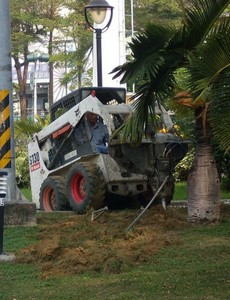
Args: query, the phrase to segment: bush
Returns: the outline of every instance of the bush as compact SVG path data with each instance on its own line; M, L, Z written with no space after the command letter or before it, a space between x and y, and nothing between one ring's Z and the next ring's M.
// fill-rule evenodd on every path
M28 141L27 139L16 139L15 141L16 155L15 168L16 178L16 182L18 186L18 187L22 188L23 187L29 187L30 185L29 165L28 158L28 153L27 149Z
M191 148L186 155L178 164L175 169L174 176L175 180L178 181L187 181L188 173L191 167L194 156L194 148Z
M230 178L226 176L222 176L221 181L221 186L224 191L230 191Z

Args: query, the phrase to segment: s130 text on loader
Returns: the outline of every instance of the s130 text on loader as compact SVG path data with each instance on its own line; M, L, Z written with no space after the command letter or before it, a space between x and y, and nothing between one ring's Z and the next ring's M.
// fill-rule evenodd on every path
M169 131L165 133L154 133L147 138L143 138L142 143L137 147L133 147L129 141L121 141L118 136L114 136L113 132L125 122L133 112L132 105L126 103L126 91L122 88L89 87L77 90L67 95L52 105L51 110L51 124L46 127L34 136L28 147L32 198L38 209L46 211L73 210L80 213L84 212L89 207L99 209L108 205L110 199L126 202L136 201L142 205L146 206L156 193L157 196L153 203L163 202L167 206L173 198L174 186L173 172L177 163L183 158L187 151L187 143L173 133L169 133L173 126L169 116L163 107L156 107L156 112L160 117L164 124ZM97 114L99 121L106 125L109 133L108 154L102 154L97 152L92 140L92 136L86 116L89 112Z

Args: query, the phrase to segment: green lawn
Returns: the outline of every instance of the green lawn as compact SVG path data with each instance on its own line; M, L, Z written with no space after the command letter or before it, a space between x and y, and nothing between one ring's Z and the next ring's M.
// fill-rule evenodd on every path
M175 190L173 200L186 200L187 198L187 183L185 182L177 182L175 186ZM230 199L230 192L223 189L221 189L221 198L224 199Z
M130 299L163 300L225 300L230 299L230 212L228 207L223 217L220 225L212 225L186 226L178 231L171 228L171 238L162 250L155 255L147 262L143 261L139 265L129 268L118 274L98 272L89 272L72 275L61 275L54 278L43 278L41 270L36 264L19 264L15 262L0 262L0 279L1 283L0 294L0 300L66 300L77 299L88 300L93 299L107 300L111 299L126 300ZM5 251L17 253L18 250L35 242L39 237L38 232L43 229L38 227L9 227L5 229L4 239ZM172 243L176 236L177 242Z
M187 183L185 182L177 182L175 186L175 190L173 200L186 200L187 198ZM31 201L32 197L31 194L31 190L25 188L21 190L24 195L27 199ZM221 198L224 199L230 199L230 192L222 189L221 192Z
M22 188L21 191L23 195L24 195L27 200L32 201L31 189L27 188Z

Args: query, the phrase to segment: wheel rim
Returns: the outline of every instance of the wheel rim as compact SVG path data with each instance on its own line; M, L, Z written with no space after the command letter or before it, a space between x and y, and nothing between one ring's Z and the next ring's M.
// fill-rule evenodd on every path
M80 204L85 201L86 195L86 180L84 176L81 175L83 174L78 173L74 175L71 181L71 189L74 201L79 204Z
M45 211L54 211L56 207L56 195L53 189L49 186L47 187L46 187L43 193L43 206Z

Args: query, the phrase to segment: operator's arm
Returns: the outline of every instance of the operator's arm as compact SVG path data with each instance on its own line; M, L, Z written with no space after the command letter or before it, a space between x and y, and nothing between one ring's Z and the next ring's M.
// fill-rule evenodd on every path
M109 135L107 127L102 123L99 122L96 127L94 133L94 139L96 146L97 152L105 154L108 154L108 146L107 146L109 139Z

